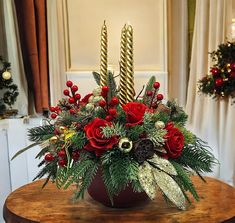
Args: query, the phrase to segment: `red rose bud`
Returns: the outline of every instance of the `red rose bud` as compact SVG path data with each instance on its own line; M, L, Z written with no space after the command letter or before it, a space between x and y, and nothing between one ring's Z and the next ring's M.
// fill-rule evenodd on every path
M68 101L70 104L74 104L75 103L75 99L72 97L68 99Z
M157 89L160 87L160 83L158 82L154 82L153 86L156 90Z
M75 109L72 108L69 110L70 114L75 114L76 113Z
M69 96L69 90L67 89L66 88L63 92L65 96Z
M117 116L117 112L116 109L109 109L109 114L114 117Z
M77 85L73 85L71 88L72 93L73 92L76 92L78 90L78 86Z
M162 98L164 98L162 94L157 94L157 100L160 101L164 99Z
M230 65L230 69L233 71L235 71L235 63L231 63Z
M223 79L221 78L217 78L215 81L215 85L218 87L222 86L223 84Z
M61 167L64 167L67 163L68 162L64 159L62 159L58 161L58 165Z
M100 108L101 107L105 107L106 105L106 101L104 100L100 100L99 103Z
M212 68L211 71L212 75L216 75L219 74L220 70L217 68Z
M55 112L56 111L55 107L51 107L49 108L50 112Z
M74 95L74 96L76 100L80 100L81 99L81 95L77 93L77 94Z
M105 119L105 120L109 122L113 120L113 117L111 115L107 115Z
M153 94L153 92L151 91L147 91L146 95L148 96L152 96Z
M66 83L67 88L68 87L72 87L73 83L72 81L68 80Z
M51 115L52 120L53 118L54 120L57 116L57 114L53 113Z
M49 153L45 155L44 160L48 162L50 162L54 160L54 158L52 154Z
M113 97L110 102L110 105L113 106L117 105L119 103L119 99L117 97Z
M61 150L57 153L58 157L64 158L65 156L66 158L66 154L65 150Z

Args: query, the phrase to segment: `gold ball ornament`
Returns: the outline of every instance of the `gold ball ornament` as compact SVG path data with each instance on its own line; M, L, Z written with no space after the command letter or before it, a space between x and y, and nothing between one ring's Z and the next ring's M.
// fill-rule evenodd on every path
M64 133L64 132L66 129L66 127L62 126L60 126L59 129L60 132L63 133Z
M227 65L226 63L226 68L229 69L230 69L230 63L228 63Z
M2 73L2 77L4 80L8 80L11 79L11 73L8 71L6 71Z
M156 121L158 122L155 122L155 127L158 129L163 129L165 126L164 122L160 121Z
M121 138L118 144L119 149L125 153L126 153L130 152L133 146L133 142L126 137L122 137L124 138Z

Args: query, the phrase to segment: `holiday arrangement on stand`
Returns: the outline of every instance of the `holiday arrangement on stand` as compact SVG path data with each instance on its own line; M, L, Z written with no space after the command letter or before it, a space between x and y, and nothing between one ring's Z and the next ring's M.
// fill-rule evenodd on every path
M199 80L199 92L209 95L216 99L235 98L235 43L233 42L228 42L219 45L217 50L212 52L211 55L212 60L214 64L212 68L211 66L210 73Z
M107 68L107 28L104 23L101 34L101 61L100 74L95 72L93 74L98 86L89 94L83 97L78 93L79 87L70 81L66 82L67 87L64 91L65 98L60 101L57 106L50 108L52 118L48 120L48 125L40 126L29 130L29 140L36 142L30 146L41 145L41 149L36 158L44 158L38 165L41 169L35 179L47 176L44 186L51 180L60 188L67 189L72 183L77 185L73 196L75 200L82 198L87 190L94 199L91 185L96 181L98 174L103 184L111 206L115 207L116 202L123 191L129 190L124 203L128 201L128 196L132 193L145 195L153 200L157 195L161 195L180 209L185 210L190 201L188 194L191 193L195 199L199 201L199 196L190 178L191 175L197 175L203 179L202 174L206 172L211 172L216 161L205 142L184 127L188 116L174 101L163 104L163 95L159 93L160 83L156 81L154 76L150 78L143 91L135 95L134 84L133 53L133 28L129 25L125 25L122 30L121 37L120 70L120 83L117 87L114 75ZM28 147L19 151L13 158L30 148ZM100 186L96 184L95 189L100 193Z
M12 108L12 106L16 101L17 97L19 94L17 85L13 84L13 81L12 76L10 72L11 68L10 67L10 63L6 61L0 56L0 119L2 118L6 118L13 115L16 115L18 111L17 110Z

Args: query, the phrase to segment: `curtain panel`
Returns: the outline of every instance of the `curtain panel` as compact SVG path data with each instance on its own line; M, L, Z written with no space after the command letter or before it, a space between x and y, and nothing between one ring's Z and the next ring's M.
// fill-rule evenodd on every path
M29 89L33 93L34 99L35 109L37 113L40 113L44 110L48 109L49 105L49 91L48 84L49 86L48 73L48 67L47 44L47 37L46 14L46 0L20 0L22 1L14 0L17 14L21 45L25 70Z

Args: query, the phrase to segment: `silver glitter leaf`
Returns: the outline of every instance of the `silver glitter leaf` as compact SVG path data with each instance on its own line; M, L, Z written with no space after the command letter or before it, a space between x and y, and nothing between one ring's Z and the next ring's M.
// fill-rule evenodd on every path
M138 178L141 185L144 190L150 198L151 199L153 200L156 196L157 186L153 175L152 168L153 168L149 163L145 162L143 164L139 166L139 169Z
M149 159L148 161L149 161L155 165L153 166L155 166L167 173L171 175L177 175L177 172L172 164L166 159L160 157L155 154L154 154L153 158Z
M156 182L158 186L162 191L169 199L171 201L180 209L185 210L186 208L186 202L185 197L182 191L177 183L167 174L162 171L156 168L154 169L153 170L153 174Z

